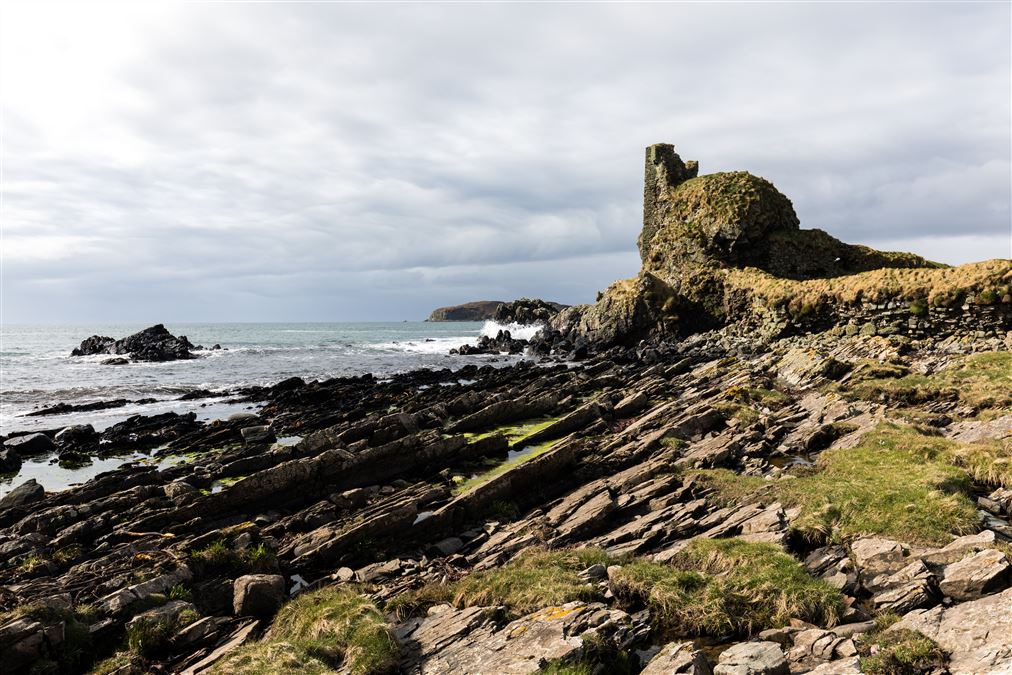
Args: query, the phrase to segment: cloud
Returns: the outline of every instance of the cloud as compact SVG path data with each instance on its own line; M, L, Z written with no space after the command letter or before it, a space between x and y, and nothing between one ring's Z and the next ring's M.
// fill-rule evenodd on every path
M613 279L637 272L643 146L668 140L708 171L747 169L770 179L793 200L803 223L850 241L913 250L951 263L1010 254L1010 7L1002 4L535 5L145 4L62 9L5 5L0 64L4 112L3 293L4 321L333 320L421 318L434 306L476 298L536 295L566 302L589 301Z

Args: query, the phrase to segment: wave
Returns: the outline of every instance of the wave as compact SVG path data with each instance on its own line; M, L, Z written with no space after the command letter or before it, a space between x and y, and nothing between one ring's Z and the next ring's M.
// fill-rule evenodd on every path
M545 327L543 324L524 324L514 323L502 324L492 320L487 320L482 327L479 335L494 338L500 330L508 330L512 338L517 339L529 340Z
M392 342L376 343L368 346L373 349L383 351L390 351L420 354L438 354L447 355L450 349L457 348L465 344L474 345L477 339L475 336L462 336L458 337L447 337L407 340Z

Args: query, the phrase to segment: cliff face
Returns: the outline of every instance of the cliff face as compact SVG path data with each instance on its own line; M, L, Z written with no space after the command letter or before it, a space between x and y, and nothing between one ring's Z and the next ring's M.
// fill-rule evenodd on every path
M875 321L886 318L890 332L925 331L952 321L947 309L968 307L972 320L1000 328L1010 321L1012 264L1004 259L951 269L909 253L883 252L838 240L820 229L802 229L791 201L767 180L742 171L698 176L698 163L683 161L668 143L646 148L643 226L638 242L643 265L638 277L612 284L593 305L581 305L562 312L553 322L553 328L603 344L631 344L643 338L687 334L722 326L735 326L765 339L853 324L860 330L880 330ZM887 317L876 316L878 311L891 312Z

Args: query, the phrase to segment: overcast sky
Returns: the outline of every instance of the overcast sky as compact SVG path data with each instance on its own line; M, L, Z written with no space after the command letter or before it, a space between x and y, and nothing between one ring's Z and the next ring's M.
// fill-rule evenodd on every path
M569 303L593 301L596 291L640 268L635 243L641 224L643 147L671 141L685 159L697 159L703 172L744 169L768 178L792 199L804 227L818 227L850 242L911 251L949 263L1012 256L1010 221L1010 3L948 4L720 4L546 5L174 4L5 4L0 15L0 81L3 110L3 318L4 322L377 320L424 318L432 307L472 300L538 296Z

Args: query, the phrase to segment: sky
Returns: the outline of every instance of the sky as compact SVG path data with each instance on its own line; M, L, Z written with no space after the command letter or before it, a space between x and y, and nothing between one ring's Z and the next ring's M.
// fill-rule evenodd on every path
M598 290L639 270L635 241L641 226L643 147L669 141L685 159L698 159L702 173L744 169L769 179L792 200L804 228L820 228L846 241L919 254L951 264L1012 255L1012 66L1012 4L956 3L569 4L15 3L0 6L0 131L2 135L2 322L349 321L423 319L433 307L475 300L534 296L567 303L592 302Z

